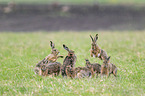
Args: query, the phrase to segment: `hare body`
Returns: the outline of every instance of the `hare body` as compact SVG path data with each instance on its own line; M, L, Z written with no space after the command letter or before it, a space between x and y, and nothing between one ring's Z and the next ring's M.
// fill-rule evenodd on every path
M99 76L97 75L101 73L101 65L98 63L92 63L92 65L88 59L84 59L86 60L86 67L90 69L93 68L93 70L96 74L96 76Z
M75 67L76 77L77 78L81 78L90 77L88 78L94 77L94 73L93 68L90 69L86 67L77 67L76 69Z
M91 49L90 48L91 56L92 57L96 57L97 59L97 57L101 59L102 60L103 59L104 61L107 57L108 59L107 53L99 47L97 43L96 42L98 38L98 34L97 33L95 37L94 38L93 40L93 38L90 34L90 36L92 40Z
M117 68L114 64L110 63L110 57L109 57L105 60L104 61L101 67L101 76L106 75L108 77L111 75L109 74L113 74L116 78L117 74Z
M53 75L58 76L61 70L61 63L57 62L53 62L55 63L44 64L41 66L42 76L44 76Z
M66 67L69 66L74 67L76 62L77 57L75 55L74 51L69 49L66 45L63 45L64 49L68 51L68 54L65 58L63 62L62 69L61 68L63 78L65 76L67 76L66 71Z

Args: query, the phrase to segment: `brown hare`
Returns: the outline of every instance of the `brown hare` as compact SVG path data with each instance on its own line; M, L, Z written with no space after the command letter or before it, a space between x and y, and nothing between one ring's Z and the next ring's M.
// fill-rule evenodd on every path
M46 76L51 75L58 76L61 70L61 63L57 62L53 62L55 63L43 64L41 66L41 74L42 76Z
M94 77L94 73L93 68L81 67L77 67L75 68L76 78L81 78L90 77L88 78Z
M36 65L34 69L35 74L41 75L42 74L41 70L41 66L47 62L45 59L45 58L38 63Z
M106 75L108 77L111 75L109 74L113 74L116 78L117 74L117 68L114 64L110 63L110 56L105 60L104 60L103 64L101 66L101 76Z
M77 57L75 55L74 51L69 49L66 45L63 44L63 48L68 51L68 54L65 58L63 62L62 69L61 68L63 78L65 76L67 76L66 71L66 66L69 66L74 67L76 62Z
M34 70L35 74L36 74L40 75L41 73L41 72L40 68L41 70L40 65L47 64L51 63L56 62L57 59L59 58L63 58L63 56L62 55L58 56L59 52L56 48L55 50L55 46L53 42L51 41L50 40L50 45L52 49L51 54L50 54L47 56L37 64L36 65Z
M96 74L96 78L97 77L99 76L97 75L101 73L101 65L98 63L93 63L92 65L88 59L85 59L86 63L86 67L90 69L91 68L93 68L93 70Z
M93 68L90 69L86 67L75 67L77 68L72 67L69 65L67 66L66 67L66 73L67 77L69 77L73 79L74 78L81 78L90 77L88 78L94 77L94 73Z
M51 51L51 55L50 53L49 55L45 57L45 60L48 60L48 63L57 62L55 61L59 58L63 58L63 56L61 55L58 56L59 52L55 47L54 43L51 41L50 40L50 45L52 49Z
M93 38L90 34L90 37L92 41L91 48L90 53L91 51L91 57L96 57L97 59L97 57L101 59L102 60L103 59L104 61L107 57L108 59L107 53L98 46L96 42L98 39L98 34L97 33L95 37L94 38L93 40Z

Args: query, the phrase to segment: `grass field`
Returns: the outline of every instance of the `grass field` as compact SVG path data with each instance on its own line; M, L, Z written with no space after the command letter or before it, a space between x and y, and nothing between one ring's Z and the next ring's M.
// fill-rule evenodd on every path
M140 5L145 4L145 0L11 0L14 1L17 3L24 3L28 4L26 3L37 4L44 4L49 3L47 4L51 3L58 2L62 4L95 4L93 3L99 4L97 3L104 4L114 4L112 5L116 4L114 5L119 4L123 4L127 5L128 4L132 4L136 5L137 4L142 4ZM0 2L5 3L12 1L10 0L0 0Z
M13 96L17 95L21 96L26 95L31 95L64 96L79 96L77 95L84 96L100 96L98 95L107 96L117 96L115 95L122 96L144 96L145 94L145 62L145 32L129 32L127 31L122 33L116 31L112 32L108 31L103 32L102 30L98 32L80 32L81 33L73 32L68 33L64 32L48 33L44 32L32 33L0 33L0 67L0 95ZM62 78L62 76L54 77L42 77L34 74L34 68L37 63L50 53L50 49L49 42L51 40L55 43L56 47L60 52L60 54L66 56L67 52L63 49L62 44L66 44L69 48L75 50L76 56L77 54L77 59L76 66L85 66L85 58L88 58L92 62L96 62L103 63L99 59L90 57L89 51L91 46L91 40L89 36L90 34L94 35L98 33L99 35L98 43L102 49L106 51L111 58L111 62L115 64L118 68L118 77L114 78L112 74L110 78L96 78L74 79L74 80L67 78ZM62 63L63 59L57 60Z

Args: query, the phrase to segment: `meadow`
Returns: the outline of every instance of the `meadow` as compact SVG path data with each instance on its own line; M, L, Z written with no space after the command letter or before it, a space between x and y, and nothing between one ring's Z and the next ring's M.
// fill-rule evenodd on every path
M0 35L0 91L0 95L7 96L14 96L16 95L21 96L26 95L31 96L31 95L64 96L79 96L77 95L84 96L113 96L111 95L118 96L145 96L145 72L144 74L145 66L145 31L140 32L136 31L133 32L127 31L122 32L118 31L91 31L89 32L54 32L46 33L48 32L26 33L21 32L19 33L11 32L7 33L1 32ZM66 50L63 49L62 44L66 44L70 49L74 50L77 57L76 67L79 66L85 66L85 59L88 58L92 63L97 62L102 64L102 61L97 58L90 57L91 40L89 36L90 34L94 36L97 32L99 34L99 38L97 42L101 48L105 50L111 58L111 62L115 64L118 68L118 74L116 79L112 74L109 78L92 78L76 79L64 78L60 75L57 77L45 77L39 76L34 74L34 68L36 64L51 52L51 49L49 45L49 41L52 40L55 44L56 48L60 51L60 55L66 56L67 54ZM63 62L63 59L58 59L58 62Z

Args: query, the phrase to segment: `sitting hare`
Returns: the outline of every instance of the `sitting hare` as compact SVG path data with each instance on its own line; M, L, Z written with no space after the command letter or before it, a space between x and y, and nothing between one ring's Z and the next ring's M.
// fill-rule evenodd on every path
M101 66L101 76L106 75L108 77L111 75L109 74L113 74L116 78L117 74L117 68L114 64L110 63L110 56L105 60L104 60L103 64Z
M61 68L63 78L65 76L67 76L66 71L66 67L69 66L74 67L76 62L77 57L75 55L74 51L69 49L66 45L63 44L64 49L68 51L68 54L65 58L63 62L62 69Z
M90 69L91 68L93 68L93 70L96 74L97 77L99 73L100 75L101 71L101 65L98 63L93 63L92 65L88 59L84 59L86 60L86 67Z
M91 57L97 57L101 59L102 60L103 59L104 61L107 57L108 59L107 53L98 46L96 42L98 38L98 34L96 34L96 36L95 36L93 40L93 38L90 34L90 36L92 40L92 43L91 46L92 44L91 49L90 52L91 50Z

